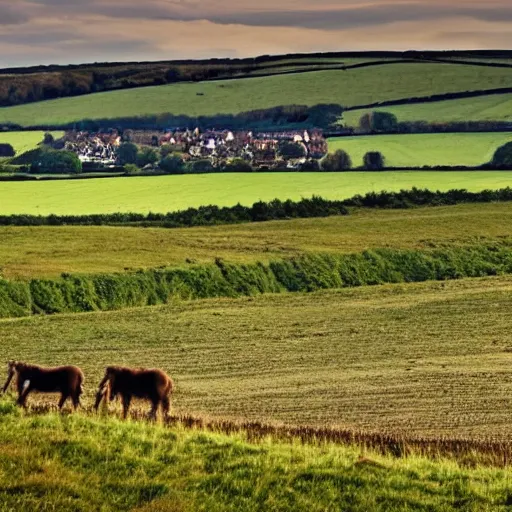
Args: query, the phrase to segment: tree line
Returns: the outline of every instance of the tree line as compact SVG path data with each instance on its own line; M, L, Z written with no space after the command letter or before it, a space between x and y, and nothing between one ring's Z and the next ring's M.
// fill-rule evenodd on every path
M370 192L364 195L357 195L345 200L329 200L316 196L295 201L275 199L269 202L258 201L251 206L236 205L231 207L220 207L211 205L174 212L141 214L137 213L121 213L78 215L50 215L46 216L18 214L10 215L0 215L0 225L23 226L100 225L155 226L170 228L229 224L299 218L325 217L339 215L348 215L350 207L366 208L403 209L428 206L446 206L467 203L512 202L512 188L508 187L500 190L486 190L479 192L470 192L464 189L455 189L445 192L414 188L397 192Z

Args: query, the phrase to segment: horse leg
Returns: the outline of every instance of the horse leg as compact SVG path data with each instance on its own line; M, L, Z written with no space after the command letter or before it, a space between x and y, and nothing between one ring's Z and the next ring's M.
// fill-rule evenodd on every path
M80 393L76 391L72 397L73 407L75 411L76 411L79 406L81 405L80 402Z
M62 408L67 399L68 399L69 395L68 393L62 392L61 397L59 401L58 406L59 410L62 410Z
M29 380L26 380L23 384L23 386L19 388L19 391L17 403L24 408L26 408L26 400L28 396L28 395L32 389L31 384Z
M156 399L152 400L152 406L149 414L150 418L154 421L156 421L157 416L157 412L160 404L160 400L159 399Z
M123 413L123 419L126 419L127 417L131 401L131 396L129 395L122 395Z
M162 401L162 411L164 419L165 422L169 417L169 414L171 405L169 396L165 396Z

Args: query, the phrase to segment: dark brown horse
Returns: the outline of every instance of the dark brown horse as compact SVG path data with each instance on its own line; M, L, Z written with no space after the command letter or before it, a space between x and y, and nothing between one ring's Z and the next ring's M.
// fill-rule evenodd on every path
M106 368L105 376L100 383L96 397L95 407L96 411L104 398L113 401L119 393L121 396L123 407L123 418L127 417L132 398L140 398L149 399L153 405L149 415L155 419L159 407L161 404L164 417L168 416L171 404L171 395L174 389L174 384L171 378L161 370L157 369L135 369L111 366Z
M16 385L17 385L18 397L17 403L25 408L28 394L32 391L36 391L48 393L55 392L61 392L61 397L58 404L60 410L67 399L71 397L75 411L80 404L80 396L83 391L83 387L84 377L82 372L78 367L72 366L65 366L53 368L46 368L21 362L10 361L8 364L8 377L3 389L4 394L15 374L17 378Z

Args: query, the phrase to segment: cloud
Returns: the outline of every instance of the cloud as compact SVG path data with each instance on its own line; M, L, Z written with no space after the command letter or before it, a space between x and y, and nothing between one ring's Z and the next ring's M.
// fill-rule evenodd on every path
M5 4L0 6L0 25L15 25L24 23L29 20L29 15L23 10L10 5Z

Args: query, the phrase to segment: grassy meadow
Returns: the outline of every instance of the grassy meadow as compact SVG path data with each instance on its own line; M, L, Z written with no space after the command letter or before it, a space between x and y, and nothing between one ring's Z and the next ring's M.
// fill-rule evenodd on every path
M508 239L512 234L512 204L508 203L476 204L404 210L352 210L350 216L320 218L220 226L172 229L101 226L22 227L0 227L0 274L7 278L57 277L62 273L85 273L122 272L128 269L153 268L161 266L179 266L191 261L201 263L211 262L218 257L231 262L246 263L291 257L306 253L353 253L375 248L423 249L435 246L463 246L479 240Z
M496 150L501 146L512 141L512 133L455 133L453 134L420 134L344 137L329 139L329 151L333 152L338 149L344 149L351 157L354 167L362 166L364 155L370 151L380 151L384 156L387 167L414 167L443 165L452 166L477 166L490 162Z
M270 201L276 198L298 200L316 195L331 199L343 199L372 191L379 192L383 190L394 191L415 187L435 190L466 189L470 191L505 188L512 184L512 173L503 171L440 172L432 171L399 171L401 172L297 173L217 174L75 180L2 183L0 187L0 214L79 214L125 212L166 212L213 204L220 206L232 206L236 204L251 205L259 200Z
M435 123L470 121L512 121L512 94L501 94L470 98L448 100L428 103L392 106L370 109L361 109L344 112L343 117L343 124L352 127L358 127L360 118L367 112L376 111L390 112L396 115L400 122L423 121Z
M432 63L405 63L336 71L332 70L279 76L247 78L234 80L193 83L183 83L93 94L84 96L58 99L0 109L0 122L11 122L26 126L67 123L83 119L111 118L167 112L192 116L211 115L222 113L235 113L281 105L300 104L336 103L349 107L381 101L453 92L499 88L508 86L512 77L512 69Z
M16 152L16 155L20 155L37 147L43 140L45 131L28 131L26 132L0 132L0 143L6 143L12 145L12 146ZM62 136L63 132L51 132L55 138ZM0 162L5 159L0 158Z
M87 377L84 403L90 405L106 365L113 364L163 368L175 379L177 387L173 412L254 421L279 421L294 425L333 425L344 428L437 437L441 435L479 439L486 437L511 441L510 374L512 337L508 315L512 306L512 277L376 286L311 293L266 295L235 299L211 299L177 303L165 306L118 311L0 320L3 358L33 361L43 365L78 364ZM48 398L35 396L28 400L32 404Z
M462 467L450 460L431 461L417 456L395 459L355 448L329 445L303 445L267 440L256 444L247 442L243 435L227 435L103 419L80 416L23 416L4 400L0 405L0 501L4 510L53 510L78 512L91 510L156 512L229 511L241 510L251 512L266 510L319 512L345 510L364 512L371 510L444 510L491 511L506 510L512 495L511 475L509 470L475 467Z

